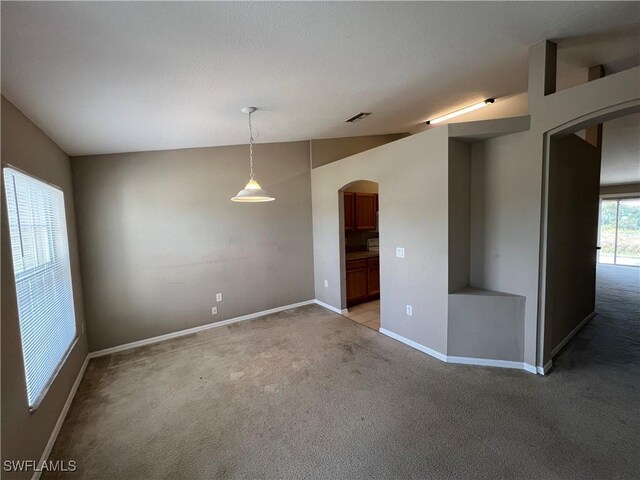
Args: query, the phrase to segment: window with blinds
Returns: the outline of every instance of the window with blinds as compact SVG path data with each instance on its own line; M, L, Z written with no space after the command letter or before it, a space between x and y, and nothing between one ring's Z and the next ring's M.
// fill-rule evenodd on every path
M63 192L59 189L14 169L8 167L3 170L10 238L16 288L20 330L26 382L28 403L31 409L37 407L71 347L77 334L74 310L68 241Z

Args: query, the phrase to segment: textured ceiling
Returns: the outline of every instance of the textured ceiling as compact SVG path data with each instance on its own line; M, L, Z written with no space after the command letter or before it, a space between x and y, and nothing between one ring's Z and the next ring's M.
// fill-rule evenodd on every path
M376 2L223 3L143 2L2 2L2 93L71 155L247 143L246 119L239 109L250 104L262 109L254 115L257 143L408 131L430 117L490 96L501 97L526 91L528 47L547 38L558 40L560 65L573 74L568 85L588 66L606 61L613 70L638 62L638 32L640 3L595 2L429 3ZM344 124L345 119L364 110L374 115L355 124Z

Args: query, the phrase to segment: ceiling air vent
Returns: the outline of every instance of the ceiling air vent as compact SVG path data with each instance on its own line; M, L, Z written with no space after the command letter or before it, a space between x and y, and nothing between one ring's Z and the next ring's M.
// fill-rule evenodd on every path
M373 113L369 112L361 112L345 120L346 123L353 123L363 119L371 115Z

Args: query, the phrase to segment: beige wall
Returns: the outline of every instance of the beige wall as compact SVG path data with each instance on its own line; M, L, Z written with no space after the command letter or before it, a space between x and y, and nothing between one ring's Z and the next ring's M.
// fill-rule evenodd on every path
M448 355L456 357L497 360L520 363L523 359L524 341L524 297L468 288L449 295L448 328Z
M394 134L378 135L323 139L311 140L311 149L312 167L316 168L341 159L394 141L409 136L405 133Z
M347 192L370 193L378 193L378 185L376 182L364 181L359 181L354 183L343 191Z
M601 185L615 186L640 182L640 113L637 113L608 121L603 124L602 141L602 156Z
M358 179L378 182L380 199L379 212L381 291L381 327L446 354L448 285L447 274L448 251L447 228L448 222L447 205L448 135L445 127L405 138L397 141L312 170L314 254L316 298L336 308L345 308L341 287L344 280L344 259L341 247L339 190ZM395 258L395 247L405 247L405 258ZM413 317L405 314L405 304L413 305ZM323 287L326 279L329 286Z
M309 142L258 144L254 150L257 179L264 188L276 196L275 202L252 204L233 203L229 200L248 180L248 146L235 146L107 155L72 158L76 197L80 247L85 283L84 288L90 350L94 351L314 298L313 274ZM216 292L223 292L223 303L215 303ZM211 315L212 306L218 306L218 316Z
M473 144L472 151L471 200L471 251L470 282L473 287L525 296L525 320L535 325L537 318L538 247L539 243L539 216L540 187L533 179L540 175L536 165L520 154L530 140L530 132L526 131L495 138ZM530 360L531 366L536 364Z
M66 154L7 100L2 96L1 113L1 148L2 160L28 173L62 188L64 195L70 252L75 309L79 339L36 411L30 414L27 400L14 280L3 181L2 186L2 249L1 364L2 442L2 460L12 460L27 459L39 461L72 387L87 355L87 344L84 323L84 314L74 211L74 195L72 187L70 162ZM16 474L10 478L29 478L31 474Z

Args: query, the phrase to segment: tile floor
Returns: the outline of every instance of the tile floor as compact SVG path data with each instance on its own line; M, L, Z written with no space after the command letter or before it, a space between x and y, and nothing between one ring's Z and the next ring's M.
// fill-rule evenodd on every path
M374 330L378 331L380 327L380 299L374 301L357 305L348 309L348 311L345 316L356 322Z

